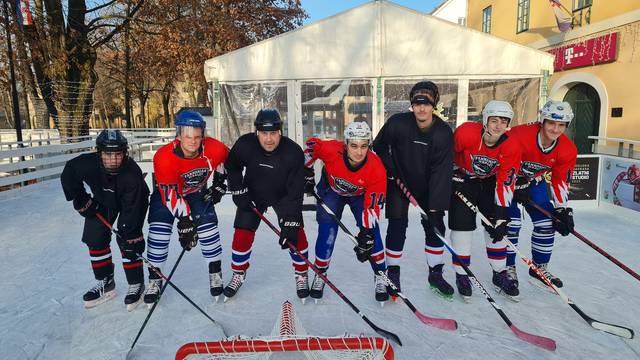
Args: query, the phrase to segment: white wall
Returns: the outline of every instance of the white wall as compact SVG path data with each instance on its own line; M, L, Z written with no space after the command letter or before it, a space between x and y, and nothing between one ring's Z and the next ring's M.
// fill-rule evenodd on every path
M431 14L431 15L454 23L458 24L458 18L466 18L467 10L467 0L447 0L443 5Z

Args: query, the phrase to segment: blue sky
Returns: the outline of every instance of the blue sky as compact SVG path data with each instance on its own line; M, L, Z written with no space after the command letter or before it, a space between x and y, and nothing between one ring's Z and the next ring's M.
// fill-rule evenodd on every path
M302 7L305 9L309 16L305 21L305 25L330 16L357 6L370 1L371 0L302 0ZM423 12L430 12L445 0L395 0L392 2Z

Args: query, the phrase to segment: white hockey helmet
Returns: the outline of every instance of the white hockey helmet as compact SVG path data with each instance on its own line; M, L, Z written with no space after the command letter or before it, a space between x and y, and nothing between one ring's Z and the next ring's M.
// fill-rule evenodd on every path
M346 126L344 132L344 141L351 140L371 140L371 131L367 123L359 121L354 121Z
M514 112L511 106L508 102L504 101L494 100L490 100L485 106L482 112L482 116L483 126L487 126L488 118L494 116L508 118L510 123L514 116Z
M538 122L543 123L545 119L566 123L568 127L572 120L574 116L572 109L569 103L562 101L549 100L542 108L539 113Z

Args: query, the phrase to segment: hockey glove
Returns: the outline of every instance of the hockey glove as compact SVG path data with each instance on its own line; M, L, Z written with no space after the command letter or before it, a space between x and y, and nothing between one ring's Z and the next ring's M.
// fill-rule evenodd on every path
M372 251L374 244L374 237L372 229L363 228L357 236L358 246L357 244L354 248L358 261L363 262L367 261Z
M567 236L574 231L574 226L573 213L572 208L568 207L566 208L560 207L554 209L553 215L560 221L554 221L554 229L563 236Z
M315 178L314 169L305 167L305 178L304 193L312 197L315 193L315 189L316 185Z
M220 202L222 197L227 192L227 187L223 180L221 181L213 181L212 186L207 189L204 195L204 200L214 205Z
M502 240L506 236L508 229L508 225L510 221L510 218L507 214L506 208L500 206L496 206L496 211L495 220L491 219L495 226L485 226L485 228L491 237L494 244Z
M233 201L239 209L247 211L251 211L252 207L252 200L247 188L237 191L233 192L233 196L232 197Z
M100 207L99 203L90 196L85 193L82 195L78 195L73 201L73 205L75 210L77 210L80 215L86 218L90 218L95 216L98 211Z
M298 236L301 225L301 222L293 219L286 219L282 218L284 219L280 219L281 234L279 239L279 243L282 249L289 249L289 244L290 244L297 248Z
M193 222L188 216L179 217L177 227L179 236L179 240L181 245L185 250L189 251L197 245L198 240L198 236L196 227Z
M529 180L525 177L517 177L516 182L514 193L514 197L513 200L521 204L527 204L530 199L529 190Z
M122 241L121 248L122 256L132 262L138 261L141 257L139 256L144 250L144 238L142 235L136 238Z

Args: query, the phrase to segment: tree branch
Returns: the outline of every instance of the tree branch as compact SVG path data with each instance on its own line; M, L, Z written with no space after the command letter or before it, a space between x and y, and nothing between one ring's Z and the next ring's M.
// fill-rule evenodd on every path
M99 47L109 41L113 37L121 31L124 27L128 26L131 20L135 15L141 8L144 3L144 0L140 0L131 10L129 14L129 17L125 19L125 20L102 39L91 45L95 48Z
M111 0L106 3L95 7L91 9L85 11L85 14L87 14L98 10L106 7L110 6L116 2L116 0Z

